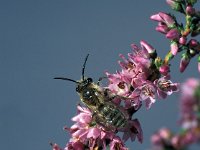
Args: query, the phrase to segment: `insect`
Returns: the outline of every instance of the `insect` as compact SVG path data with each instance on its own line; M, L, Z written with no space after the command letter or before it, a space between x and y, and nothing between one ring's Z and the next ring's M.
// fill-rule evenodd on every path
M91 110L93 114L92 117L94 121L98 124L102 126L106 129L114 131L118 129L123 128L127 125L128 121L130 118L130 116L126 110L121 108L121 107L116 105L111 101L118 96L111 94L111 93L108 89L100 87L99 85L100 81L104 78L100 78L97 83L93 82L92 78L88 78L84 77L85 67L89 54L88 54L85 59L82 69L82 76L81 80L76 81L72 79L63 77L57 77L53 79L57 79L71 81L75 83L76 83L76 92L78 93L83 104ZM134 111L136 110L132 110L132 114Z

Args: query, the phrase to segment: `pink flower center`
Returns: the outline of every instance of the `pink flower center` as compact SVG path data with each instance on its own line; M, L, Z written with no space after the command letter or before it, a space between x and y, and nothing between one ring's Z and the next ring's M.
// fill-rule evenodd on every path
M163 90L163 91L167 91L171 86L171 82L167 80L162 80L164 81L159 81L158 84L159 88Z
M119 81L118 86L120 89L125 89L125 84L124 86L125 82L120 82Z

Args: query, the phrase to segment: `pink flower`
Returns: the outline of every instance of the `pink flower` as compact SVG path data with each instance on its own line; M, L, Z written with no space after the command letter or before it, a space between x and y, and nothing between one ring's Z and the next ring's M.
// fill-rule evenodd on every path
M198 116L200 105L199 106L200 93L200 81L196 79L192 78L190 78L182 85L182 89L180 105L181 107L181 117L180 122L182 127L185 132L185 133L181 138L181 144L184 145L188 145L200 141L200 133L199 114Z
M128 96L131 98L131 103L125 103L127 104L126 106L128 107L127 105L133 106L135 106L136 110L141 104L141 102L145 102L145 105L148 110L154 102L155 103L156 100L155 99L156 89L153 83L149 82L144 82L141 86L137 87L131 94L131 95Z
M129 149L125 147L124 144L119 137L118 138L117 136L113 138L110 144L110 150L127 150Z
M126 96L128 95L130 91L129 90L131 85L130 84L131 81L128 81L128 79L122 77L122 75L121 74L123 73L109 74L111 73L106 72L107 77L108 77L110 83L112 83L108 85L109 90L114 94L122 96ZM130 71L129 73L131 74Z
M151 138L151 141L153 145L153 149L156 150L166 150L164 149L174 150L174 146L171 141L171 140L173 136L172 132L168 129L166 128L162 128L154 134L153 135Z
M158 97L164 98L168 95L170 95L177 90L178 83L173 83L166 77L169 76L169 66L164 64L160 66L159 71L155 66L154 68L151 60L150 53L155 52L155 49L151 45L144 41L140 41L142 49L132 43L133 52L128 54L128 60L122 55L119 56L124 60L119 62L122 70L114 74L106 73L108 77L109 82L108 89L113 93L117 95L122 96L126 108L135 107L136 111L138 109L142 102L145 102L146 108L149 109L156 100L156 96L158 93ZM178 51L178 46L176 42L172 42L172 51ZM121 102L120 97L117 101L119 105ZM160 77L162 73L165 77ZM127 97L124 100L123 97Z
M182 91L183 97L188 96L193 97L194 95L195 89L199 86L200 82L198 79L192 78L187 79L186 81L182 86Z
M169 140L171 136L172 133L171 132L168 128L162 128L159 130L159 134L161 138L165 140Z
M81 106L77 106L78 112L78 114L74 117L71 119L76 123L69 128L65 127L66 130L70 133L72 138L70 140L65 149L66 150L83 150L86 148L91 149L91 150L96 148L105 149L108 145L111 147L117 147L126 149L123 143L118 141L120 143L114 142L116 143L112 143L110 142L114 140L112 139L116 139L116 133L107 129L106 129L95 121L92 116L92 112L87 108L85 108ZM139 126L138 121L132 120L127 120L127 123L125 127L119 129L119 131L124 132L124 133L130 130L131 136L136 136L141 137L141 127ZM135 128L137 132L132 132L131 134L131 128ZM118 137L120 141L121 140L118 136L117 139ZM141 138L139 139L141 142Z
M198 103L198 98L196 97L195 96L197 88L199 88L200 85L200 81L196 79L192 78L190 79L188 79L182 86L181 105L180 103L181 107L181 114L182 116L181 121L182 123L186 121L186 122L191 121L189 122L193 121L197 117L195 113L194 107L198 108L200 107Z
M150 19L154 20L155 21L161 22L165 24L170 28L174 26L175 22L175 20L168 14L162 12L158 12L160 13L151 16Z
M187 53L184 53L182 56L179 69L181 71L179 72L184 72L188 65L190 61L190 55L189 57Z
M174 40L179 38L180 36L180 32L175 28L170 30L169 30L166 35L166 39L167 38L171 40Z
M141 90L140 93L140 99L141 101L145 101L146 107L148 109L150 108L153 103L155 103L156 99L155 98L156 90L155 86L151 83L147 83L145 84L141 87L137 88Z
M54 143L50 143L51 147L52 145L53 150L64 150L62 149L55 143L53 144Z
M177 53L179 49L178 44L176 42L172 42L170 46L171 48L171 53L175 56Z
M174 135L171 139L171 143L175 149L179 150L180 149L181 150L183 147L184 149L184 147L181 142L181 140L182 140L180 135Z
M186 9L186 13L189 15L194 15L195 13L195 8L194 8L191 6L187 6Z
M153 52L154 50L154 48L145 42L143 41L141 41L142 48L140 48L133 44L130 46L133 48L133 52L128 54L128 59L127 59L122 55L119 56L123 59L123 62L120 61L119 64L121 67L122 71L115 73L117 74L112 74L106 73L110 82L109 87L111 83L112 84L116 84L116 85L120 83L120 79L123 84L119 84L124 86L121 87L128 87L123 89L125 90L127 94L127 92L126 90L132 86L135 88L142 83L141 82L141 81L146 80L150 74L151 72L150 67L151 63L150 56L148 52Z
M160 22L159 21L157 28L156 26L156 31L161 32L161 33L166 34L169 30L169 29L166 24L164 24Z
M77 122L69 128L64 128L69 131L74 139L78 139L83 143L85 143L87 139L93 139L93 142L96 142L96 139L101 139L102 141L102 143L106 141L102 140L106 137L108 138L112 138L114 135L115 134L111 131L105 131L105 129L94 122L92 118L92 114L90 110L86 108L79 106L77 106L79 114L76 116L72 118L72 122L73 121Z
M143 39L141 42L140 40L141 47L146 50L148 50L146 51L150 54L155 53L156 49L155 51L155 48L154 48L149 44L145 41Z
M143 139L143 134L140 123L139 123L138 119L133 119L135 120L130 120L129 123L128 123L126 128L122 129L123 133L124 132L123 136L123 140L126 141L130 138L133 142L137 136L137 138L140 143L142 143Z
M159 72L163 75L167 76L169 74L170 70L169 65L163 65L159 68Z
M187 38L185 37L180 37L179 42L179 44L184 45L186 44L187 40Z
M159 134L153 134L151 137L151 143L155 145L162 145L162 139Z
M200 140L200 128L199 119L200 121L199 114L198 116L200 106L199 102L200 98L200 80L199 80L193 78L186 80L186 82L182 84L181 93L181 102L180 100L181 106L181 119L180 123L182 128L180 133L174 134L168 129L167 128L163 128L161 129L156 133L152 136L151 140L153 144L153 149L155 150L159 149L160 150L170 149L177 150L181 150L185 149L190 145L194 143L198 143Z
M89 112L84 111L86 112L81 112L76 116L72 118L72 121L79 122L85 124L90 123L92 120L91 114L92 116L91 112L87 111ZM77 106L80 107L82 106Z
M176 83L172 83L169 79L169 76L165 76L159 79L154 81L154 83L157 87L157 91L158 97L162 98L166 98L168 96L166 95L170 95L174 92L177 92L178 90L178 85L180 84Z
M67 145L64 150L84 150L85 145L81 142L78 140L76 140L72 139Z
M140 48L142 49L138 48L135 44L135 49L134 47L133 52L128 54L129 58L130 61L131 59L133 63L134 62L138 64L139 64L145 68L148 68L149 67L151 63L150 58L150 56L146 48L144 50L144 47ZM133 49L133 45L132 43L132 47Z
M199 45L199 42L197 40L193 39L192 38L189 42L189 46L193 48Z
M141 48L140 48L134 44L131 45L132 49L133 47L133 52L128 54L128 58L127 59L122 55L119 56L123 59L123 62L120 61L119 64L120 65L122 70L121 71L117 71L117 73L113 74L106 72L109 82L108 89L113 93L120 96L127 97L124 101L126 108L132 107L134 106L136 110L140 105L141 101L145 101L147 107L150 108L151 104L156 101L155 100L154 96L152 95L147 96L147 94L152 94L150 93L145 93L145 89L150 85L143 86L148 82L148 84L153 84L153 83L147 80L152 80L147 78L152 75L150 74L154 72L153 71L150 67L152 62L150 57L150 53L155 53L155 50L151 45L144 41L141 41ZM156 77L155 73L152 77Z
M198 125L198 124L197 120L186 120L182 122L182 128L187 130L192 128L196 128Z

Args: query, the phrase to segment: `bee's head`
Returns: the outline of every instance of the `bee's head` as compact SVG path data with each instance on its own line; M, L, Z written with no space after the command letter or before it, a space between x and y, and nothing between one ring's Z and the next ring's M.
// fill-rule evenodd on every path
M93 81L92 78L87 78L77 83L76 90L79 94L80 93L84 90L82 89L86 89Z
M57 79L71 81L76 83L76 91L79 93L83 91L83 89L84 89L90 84L93 82L92 78L85 78L84 75L85 67L89 54L87 54L87 55L84 62L82 69L82 79L80 81L76 81L72 79L63 77L56 77L53 79Z

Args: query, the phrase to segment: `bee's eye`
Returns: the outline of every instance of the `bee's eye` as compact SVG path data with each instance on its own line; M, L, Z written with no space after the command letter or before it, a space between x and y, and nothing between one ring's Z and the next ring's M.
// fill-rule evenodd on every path
M87 81L89 83L93 82L92 78L88 78Z

